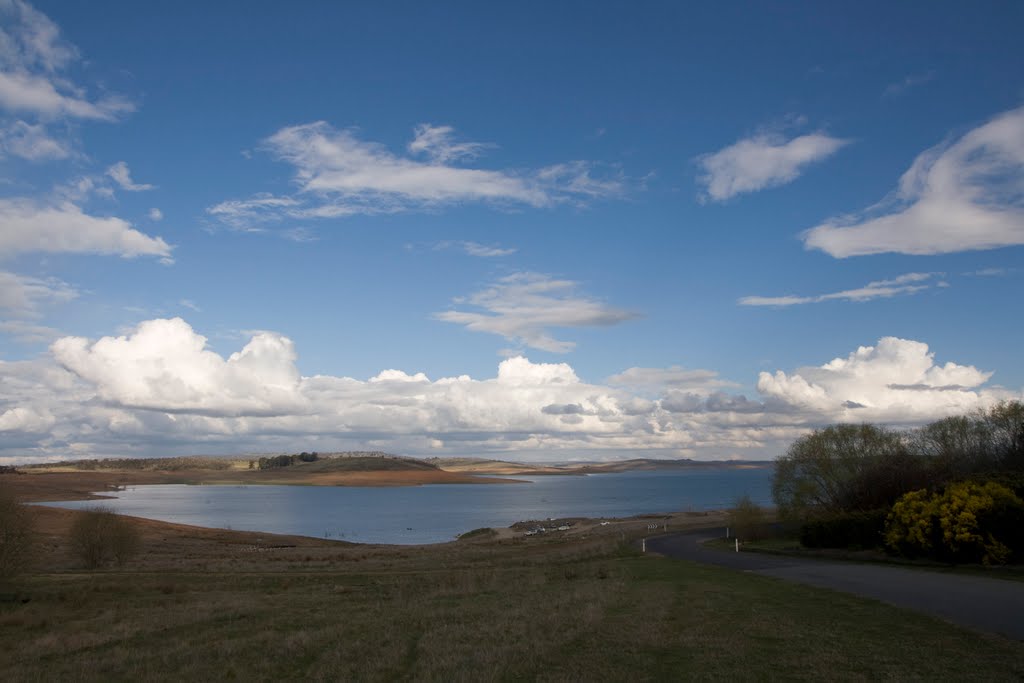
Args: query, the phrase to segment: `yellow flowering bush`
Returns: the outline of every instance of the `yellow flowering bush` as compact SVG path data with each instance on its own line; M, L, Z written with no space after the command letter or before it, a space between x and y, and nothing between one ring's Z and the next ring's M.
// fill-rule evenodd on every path
M901 497L894 505L886 521L886 544L895 551L908 556L927 556L946 561L959 562L981 562L985 564L1004 564L1024 548L1021 525L1024 521L1024 502L1005 486L994 482L962 482L948 486L941 493L931 494L924 490L912 491Z

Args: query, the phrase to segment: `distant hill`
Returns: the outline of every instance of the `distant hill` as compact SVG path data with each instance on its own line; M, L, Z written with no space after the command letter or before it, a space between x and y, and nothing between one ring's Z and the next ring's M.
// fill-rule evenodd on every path
M607 462L550 463L530 463L461 457L419 459L380 452L355 451L311 454L317 459L305 462L295 454L287 466L270 468L275 472L291 471L307 473L360 472L440 471L477 475L567 475L716 467L757 468L772 466L770 461L697 461L686 459L654 459L644 458ZM260 461L286 456L270 454L261 456L194 456L159 458L114 458L81 460L22 466L22 470L61 472L104 471L144 471L183 472L190 471L233 472L259 470Z
M194 456L184 456L182 457L152 458L112 458L77 460L19 466L24 470L51 471L100 471L123 470L182 471L187 470L208 470L223 471L249 469L248 460L236 457Z
M408 471L439 470L435 465L426 461L405 457L388 455L362 456L331 456L320 459L314 462L298 462L290 467L294 469L309 473L355 471Z
M654 459L644 458L606 462L550 463L528 463L494 460L479 458L432 458L427 461L446 471L478 474L535 475L576 475L592 473L608 473L634 471L670 470L715 467L756 468L769 467L772 463L768 461L696 461L688 459Z
M164 458L112 458L79 460L22 466L22 470L62 472L85 471L158 471L173 472L196 471L216 471L225 472L258 469L259 457L184 456ZM379 452L359 451L322 454L317 454L317 460L310 462L297 460L286 468L273 468L278 470L293 469L309 473L353 471L387 471L438 470L435 465L427 461Z

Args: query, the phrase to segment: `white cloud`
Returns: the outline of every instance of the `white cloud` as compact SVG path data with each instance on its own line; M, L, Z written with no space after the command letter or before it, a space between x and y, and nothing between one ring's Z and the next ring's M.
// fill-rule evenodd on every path
M903 176L893 198L857 216L834 218L805 232L803 237L806 248L820 249L837 258L891 252L922 255L986 249L1024 244L1024 106L1003 114L969 132L954 143L940 145L920 154Z
M70 202L48 203L27 199L0 199L0 258L14 254L30 252L115 254L125 257L156 256L170 262L172 247L161 238L148 236L133 228L128 222L116 217L97 217L84 213L80 207Z
M54 82L45 77L22 73L8 73L0 72L0 107L16 112L36 114L48 119L64 117L105 121L115 121L123 114L135 111L134 105L122 98L114 96L94 102L69 94L61 93Z
M965 412L1002 398L998 391L977 389L993 375L977 368L948 362L937 366L926 343L885 336L874 346L862 346L845 358L837 358L819 367L801 368L791 374L781 371L760 373L757 387L763 395L779 399L792 406L840 420L897 422L925 420Z
M188 299L181 299L178 304L182 306L196 312L201 312L201 308L193 301Z
M121 189L134 192L152 190L156 186L149 184L138 184L134 183L131 177L130 170L126 162L119 161L107 169L106 173Z
M279 335L264 333L255 336L243 349L226 360L206 348L206 338L196 334L183 319L168 319L143 322L127 336L102 338L94 343L79 337L66 337L55 341L51 348L54 357L60 365L97 387L98 395L105 400L127 407L211 415L246 415L279 414L302 409L304 401L298 393L299 375L294 365L295 355L291 341Z
M39 316L41 308L56 304L65 303L77 298L79 293L74 287L56 278L37 278L4 271L0 271L0 312L19 318L33 318Z
M826 294L810 296L796 296L792 295L771 297L759 296L750 296L739 298L738 304L748 306L771 306L780 307L837 300L846 301L863 302L879 298L890 298L895 296L913 294L937 286L943 286L947 283L940 281L936 283L928 282L941 274L937 273L909 273L890 279L870 282L863 287Z
M289 218L333 218L355 214L370 214L429 209L437 206L474 202L545 207L568 203L582 203L596 198L618 196L624 192L625 182L620 173L600 169L593 162L573 161L530 171L494 170L456 166L455 162L471 160L491 145L481 143L455 142L452 127L420 124L408 149L412 156L402 156L377 143L361 140L353 129L339 130L322 121L280 129L264 141L264 149L295 168L294 180L299 189L298 195L283 197L257 195L250 199L225 201L208 209L210 214L237 228Z
M486 258L507 256L517 252L517 248L505 248L495 245L486 245L471 241L456 241L446 240L435 244L433 248L436 250L458 249L471 256Z
M705 187L701 198L722 201L741 193L752 192L789 183L797 178L808 165L826 159L851 141L815 133L786 140L778 135L762 134L741 140L717 152L700 156L697 161L705 173L697 180Z
M0 24L0 62L7 68L37 68L43 71L51 72L59 69L78 57L77 51L73 46L61 40L59 34L59 28L47 17L22 0L4 0L0 5L0 16L3 20Z
M246 200L231 200L219 203L207 209L207 213L233 228L240 230L250 230L264 222L276 220L282 215L288 215L300 204L298 200L288 197L280 197L263 193Z
M887 86L883 94L888 97L892 97L901 95L911 88L928 83L935 79L936 75L934 71L930 71L922 74L915 74L909 75L902 79Z
M155 222L161 221L164 217L163 212L158 208L153 207L149 210L148 214L149 219Z
M50 326L40 324L32 320L18 319L0 320L0 335L5 335L21 343L31 345L47 343L62 335L61 331Z
M113 121L120 115L135 110L131 103L118 96L108 96L92 102L80 89L58 73L78 58L77 49L60 38L58 27L44 15L20 0L7 0L0 5L0 107L11 111L38 115L47 120L66 117L71 118Z
M679 366L672 366L668 368L655 368L633 367L608 378L608 383L614 386L623 386L635 389L676 389L699 394L706 394L725 387L734 387L739 386L734 382L721 379L716 371L703 369L686 369Z
M35 162L65 159L72 155L71 145L67 142L50 137L42 124L32 125L20 120L12 123L5 129L0 130L0 150L8 154L26 159Z
M452 310L434 314L436 319L463 325L469 330L500 335L512 342L534 348L556 353L563 353L573 350L575 342L557 340L548 332L552 328L610 326L638 317L636 313L612 307L600 301L578 294L576 281L557 280L543 274L524 272L503 277L491 286L455 303L470 305L483 311L468 311Z
M303 243L309 243L318 241L319 239L315 232L305 227L297 227L286 230L281 234L284 238L294 242Z
M479 380L464 375L433 380L423 373L389 368L366 380L324 375L300 377L292 343L281 335L259 331L237 352L225 358L209 349L205 338L180 319L146 321L124 336L89 340L68 336L51 345L52 358L0 363L0 457L80 457L126 453L263 452L293 448L297 440L320 449L371 448L414 454L433 454L441 440L447 453L540 459L635 457L638 452L675 457L769 457L782 451L790 441L823 422L876 420L915 423L987 405L1001 398L1021 398L1008 392L982 387L991 374L968 365L936 364L926 344L890 338L820 366L760 376L761 401L715 389L718 377L710 371L635 368L621 374L633 382L659 382L669 390L653 401L624 387L587 383L567 363L534 363L520 356L500 362L496 376Z
M434 126L430 124L420 124L414 128L414 139L408 144L408 151L414 155L425 155L433 162L443 164L464 159L473 159L479 156L492 145L482 143L464 142L459 143L454 140L454 129L450 126Z

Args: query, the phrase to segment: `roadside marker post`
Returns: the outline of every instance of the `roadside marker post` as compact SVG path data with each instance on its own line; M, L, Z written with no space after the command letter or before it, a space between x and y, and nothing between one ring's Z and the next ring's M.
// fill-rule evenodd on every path
M739 545L738 536L735 540L735 552L739 553Z
M646 553L646 538L643 538L642 541L642 553Z

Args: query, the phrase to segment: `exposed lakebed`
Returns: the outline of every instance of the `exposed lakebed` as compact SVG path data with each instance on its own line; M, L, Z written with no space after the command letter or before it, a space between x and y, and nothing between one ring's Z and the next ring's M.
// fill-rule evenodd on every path
M516 484L443 484L423 486L388 487L177 485L140 485L101 494L115 497L104 501L67 501L46 504L75 509L103 504L122 514L164 521L208 527L319 537L365 543L418 544L449 541L464 532L481 527L506 527L518 521L568 517L625 517L640 514L729 508L740 495L747 494L757 503L769 505L772 468L707 467L682 470L639 471L581 476L515 476Z

